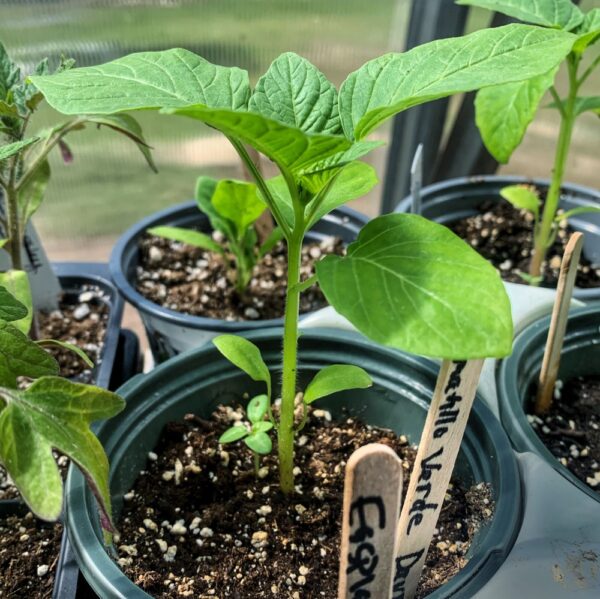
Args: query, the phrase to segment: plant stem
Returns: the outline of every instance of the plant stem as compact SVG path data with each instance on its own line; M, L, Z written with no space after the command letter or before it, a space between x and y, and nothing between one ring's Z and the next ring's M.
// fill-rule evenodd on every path
M300 292L298 286L300 279L300 265L303 234L302 223L298 223L288 242L288 270L284 327L283 350L282 400L278 436L278 442L280 477L280 487L283 493L288 494L294 492L293 460L294 454L294 404L296 392L297 356L299 305Z
M20 219L18 200L18 193L16 183L19 158L18 154L13 157L10 167L8 184L5 190L6 197L5 200L7 227L6 233L9 240L8 248L11 259L12 268L16 270L23 270L21 249L23 241L22 238L23 234Z
M541 222L534 235L534 252L530 262L529 275L537 277L541 276L541 266L546 256L560 198L560 193L563 180L566 162L568 156L575 118L575 106L578 88L577 73L578 59L570 55L568 62L569 84L569 93L561 114L561 122L554 163L551 184L547 193Z

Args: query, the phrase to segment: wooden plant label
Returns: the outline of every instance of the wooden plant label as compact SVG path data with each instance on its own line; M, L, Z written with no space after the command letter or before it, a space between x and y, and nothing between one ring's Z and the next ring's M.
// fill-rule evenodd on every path
M394 570L396 528L399 514L402 489L402 462L392 449L382 444L369 444L354 452L347 463L345 477L338 599L390 599Z
M570 304L583 244L583 233L576 232L570 238L565 250L561 265L555 301L553 309L548 337L545 349L540 377L536 402L536 413L543 414L550 408L559 368L561 354L567 323Z
M473 402L484 360L473 360L457 362L444 360L439 373L435 390L420 442L416 459L403 507L397 532L396 549L396 568L393 587L393 599L410 599L414 596L430 543L434 533Z

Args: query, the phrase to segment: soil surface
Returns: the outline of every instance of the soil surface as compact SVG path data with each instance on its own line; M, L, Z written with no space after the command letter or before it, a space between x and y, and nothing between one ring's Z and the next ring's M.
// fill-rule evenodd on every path
M62 525L41 523L30 512L25 516L0 517L0 597L8 599L46 599L52 596L62 532Z
M495 266L499 270L503 280L516 283L525 283L519 272L528 273L529 264L533 246L533 217L529 212L516 209L506 201L482 203L481 213L452 223L448 226ZM544 279L542 283L543 287L556 287L560 270L561 261L568 239L574 231L565 221L561 222L555 242L547 253L547 259L542 266ZM593 265L582 255L578 269L576 286L582 288L600 287L600 265Z
M139 242L139 263L136 273L136 289L147 299L166 308L187 314L231 321L260 320L283 317L287 282L287 263L285 243L281 242L255 266L252 279L244 295L240 297L234 287L235 274L234 263L217 254L188 245L147 234ZM341 255L344 250L343 242L336 238L328 238L322 241L306 244L302 252L301 277L303 281L314 274L314 265L322 256L333 253ZM326 306L326 300L316 285L302 293L300 300L300 313L307 313ZM220 235L214 232L213 237L220 242Z
M580 377L570 380L563 386L561 381L557 381L554 400L548 414L540 417L528 414L528 419L533 428L549 450L577 477L600 494L600 377L595 377Z
M193 597L227 599L308 599L337 597L342 498L345 463L354 450L367 443L380 442L392 447L403 459L405 491L416 453L404 437L387 430L371 428L352 419L340 423L332 422L328 411L314 410L297 440L295 477L297 493L291 502L279 494L274 452L262 459L257 478L251 453L242 442L220 447L217 441L221 433L234 422L243 418L242 411L221 407L209 422L190 414L182 421L169 424L131 491L126 496L120 523L119 564L132 580L153 596L161 598ZM490 488L483 484L466 489L454 482L448 492L436 533L430 548L418 595L425 596L454 576L468 561L466 554L475 534L492 515L494 508Z

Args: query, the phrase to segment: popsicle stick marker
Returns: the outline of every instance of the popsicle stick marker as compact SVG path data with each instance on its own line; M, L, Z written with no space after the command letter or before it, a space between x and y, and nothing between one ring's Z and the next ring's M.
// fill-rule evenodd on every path
M439 373L433 398L425 423L398 526L396 544L396 564L392 599L410 599L414 596L438 519L464 433L476 391L484 360L472 360L459 362L444 360Z
M347 463L345 477L338 599L389 599L391 595L395 558L395 541L402 490L402 462L392 449L382 444L369 444L354 452Z
M419 143L415 152L411 166L411 183L412 213L420 215L421 213L421 193L423 174L422 176L423 168L422 162L423 150L423 144Z
M551 406L554 389L556 383L568 317L569 307L571 300L583 244L583 234L577 231L570 238L567 244L561 264L556 296L540 374L535 410L537 414L545 414Z

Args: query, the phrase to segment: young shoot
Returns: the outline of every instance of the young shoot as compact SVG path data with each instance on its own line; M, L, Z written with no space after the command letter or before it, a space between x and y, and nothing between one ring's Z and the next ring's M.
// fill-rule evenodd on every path
M329 303L367 337L382 344L421 355L457 360L505 356L512 346L512 324L509 301L496 270L447 228L410 213L380 216L367 224L344 256L328 256L317 263L315 278L300 280L300 253L306 233L322 217L335 208L370 191L377 183L374 169L359 159L381 144L365 138L396 113L431 100L490 86L531 79L555 68L571 50L578 37L566 31L519 24L478 31L467 36L434 41L401 53L390 53L370 61L349 75L338 90L310 61L290 52L277 58L252 90L246 70L215 65L184 49L134 54L106 64L33 80L54 108L66 114L93 112L109 114L133 110L153 109L194 119L224 133L246 165L263 200L286 241L288 262L286 301L283 333L279 416L275 423L281 490L288 495L294 492L295 400L298 390L299 297L316 280ZM311 402L342 390L360 396L358 389L371 385L369 374L355 365L336 364L319 371L305 389L304 402ZM267 385L267 396L272 400L271 375L258 347L242 338L226 335L213 340L225 357L255 380ZM250 146L275 164L281 174L266 180L252 162L246 147ZM70 87L77 87L77 95L64 93Z
M242 440L253 453L254 460L255 473L257 477L260 467L260 456L269 454L272 450L272 441L268 433L274 426L272 420L264 420L270 409L270 400L268 396L263 394L255 397L250 400L246 409L246 414L251 426L248 429L245 424L240 422L226 430L219 438L219 443L226 444Z
M235 267L235 278L232 282L239 295L243 295L251 279L254 266L284 237L281 228L275 228L263 243L259 245L255 225L266 208L264 201L253 183L230 180L217 181L209 177L200 177L197 182L196 191L196 199L199 210L207 217L213 230L220 233L225 240L223 244L217 242L210 236L199 231L170 226L159 226L149 229L148 233L194 246L221 255L225 259L231 258Z
M479 6L503 13L511 17L549 29L569 32L573 40L571 48L562 61L545 72L519 81L487 87L477 93L475 104L477 125L488 150L500 163L506 163L519 145L545 94L549 91L554 101L548 106L558 111L560 118L560 128L557 140L550 185L539 217L539 204L530 193L526 199L526 192L513 186L503 189L502 196L518 208L527 210L535 216L532 254L528 276L522 278L533 284L539 284L543 279L542 269L548 250L552 245L561 221L577 214L588 212L600 212L600 207L582 207L559 214L558 208L575 121L580 115L590 112L600 115L600 96L586 95L584 85L600 63L600 7L584 13L570 0L542 0L535 2L528 0L457 0L458 4ZM567 95L561 98L555 83L556 76L561 64L567 69ZM531 60L535 62L541 59L545 49L532 47Z
M136 120L128 115L101 116L87 115L74 118L33 134L29 130L31 118L43 100L43 96L29 78L23 75L20 69L9 57L4 46L0 42L0 230L0 247L4 247L9 253L13 270L23 270L22 249L26 225L41 205L50 176L49 154L55 148L59 149L65 163L71 163L74 155L64 139L70 132L83 130L87 124L107 127L121 133L134 141L152 169L156 170L140 127ZM50 73L49 62L46 57L34 69L34 76L43 76ZM62 57L54 73L62 73L72 68L74 60Z
M84 473L97 500L107 541L114 530L111 519L111 503L108 482L109 468L108 461L101 444L90 429L92 422L113 416L124 408L124 401L114 393L94 386L75 383L60 377L58 363L43 347L52 343L73 349L82 358L87 356L74 346L51 340L33 341L27 334L31 308L18 301L5 287L0 286L0 463L6 470L29 508L39 518L50 521L57 520L61 514L63 502L63 481L52 452L56 450L67 456ZM25 282L28 276L20 271Z

